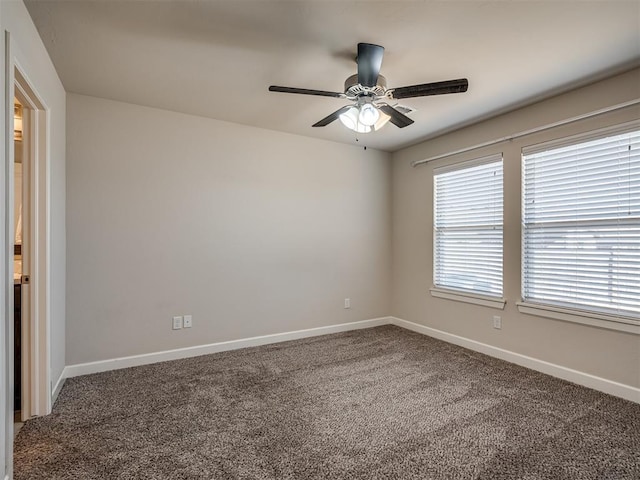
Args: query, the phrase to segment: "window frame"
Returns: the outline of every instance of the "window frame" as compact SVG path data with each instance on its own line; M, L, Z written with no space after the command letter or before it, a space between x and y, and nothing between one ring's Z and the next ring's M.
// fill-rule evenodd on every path
M433 205L432 212L434 216L432 228L433 236L433 245L432 256L433 264L432 286L429 290L432 297L439 298L500 309L504 309L506 302L504 298L504 156L502 151L472 159L449 164L433 169ZM502 167L501 186L503 197L501 208L502 212L500 227L502 232L501 249L502 257L501 286L502 294L492 295L487 293L461 289L437 284L436 279L438 261L437 248L437 239L438 231L436 226L437 193L436 184L438 175L488 164L498 163L499 161Z
M525 265L526 261L525 238L526 227L525 220L525 189L526 185L525 164L525 156L546 151L553 150L635 131L640 130L640 119L628 122L535 144L524 146L521 150L521 219L521 256L520 268L521 280L521 299L516 303L518 310L522 313L559 320L582 324L640 335L640 316L627 316L591 309L586 304L583 308L579 305L574 306L525 298L526 272Z

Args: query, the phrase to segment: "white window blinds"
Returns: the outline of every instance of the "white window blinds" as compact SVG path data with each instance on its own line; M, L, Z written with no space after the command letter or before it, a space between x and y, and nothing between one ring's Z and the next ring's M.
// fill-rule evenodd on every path
M436 170L434 178L434 286L467 292L483 294L501 298L503 291L503 171L502 155L498 154L493 156Z
M632 132L610 131L595 137L572 140L523 150L523 299L530 302L560 306L621 316L638 317L640 313L640 131L637 124Z

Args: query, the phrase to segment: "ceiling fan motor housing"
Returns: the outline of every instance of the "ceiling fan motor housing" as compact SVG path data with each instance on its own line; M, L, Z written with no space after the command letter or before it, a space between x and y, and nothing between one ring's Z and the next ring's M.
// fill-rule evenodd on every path
M344 86L345 95L349 98L357 99L357 98L365 96L382 97L386 97L387 85L386 80L384 76L378 75L377 85L370 87L362 86L358 81L358 75L354 74L346 79Z

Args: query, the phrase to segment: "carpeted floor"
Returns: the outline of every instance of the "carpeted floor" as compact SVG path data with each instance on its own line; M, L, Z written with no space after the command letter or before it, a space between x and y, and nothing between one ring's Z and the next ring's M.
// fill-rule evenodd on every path
M380 327L68 379L50 416L26 422L15 441L15 480L36 479L156 479L167 480L192 479L422 479L528 479L640 479L640 406L393 326Z

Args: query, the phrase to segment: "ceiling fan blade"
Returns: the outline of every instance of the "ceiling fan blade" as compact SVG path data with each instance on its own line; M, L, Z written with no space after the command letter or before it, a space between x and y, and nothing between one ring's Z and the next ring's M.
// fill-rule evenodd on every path
M463 78L464 79L459 79L446 81L429 83L390 89L392 93L392 98L397 99L410 98L424 96L437 95L466 92L468 88L468 80Z
M345 96L343 93L326 91L307 89L289 87L277 86L271 85L268 90L272 92L289 93L330 97L339 98L344 98Z
M323 127L329 124L339 118L339 116L347 111L353 106L347 105L332 113L326 117L314 124L313 127Z
M366 43L359 43L358 46L357 60L358 72L358 83L367 87L373 87L377 85L378 78L382 63L384 52L384 48L380 46Z
M410 125L414 123L414 120L413 120L397 110L393 107L389 105L386 104L379 106L379 109L390 117L389 121L398 127L403 128Z

